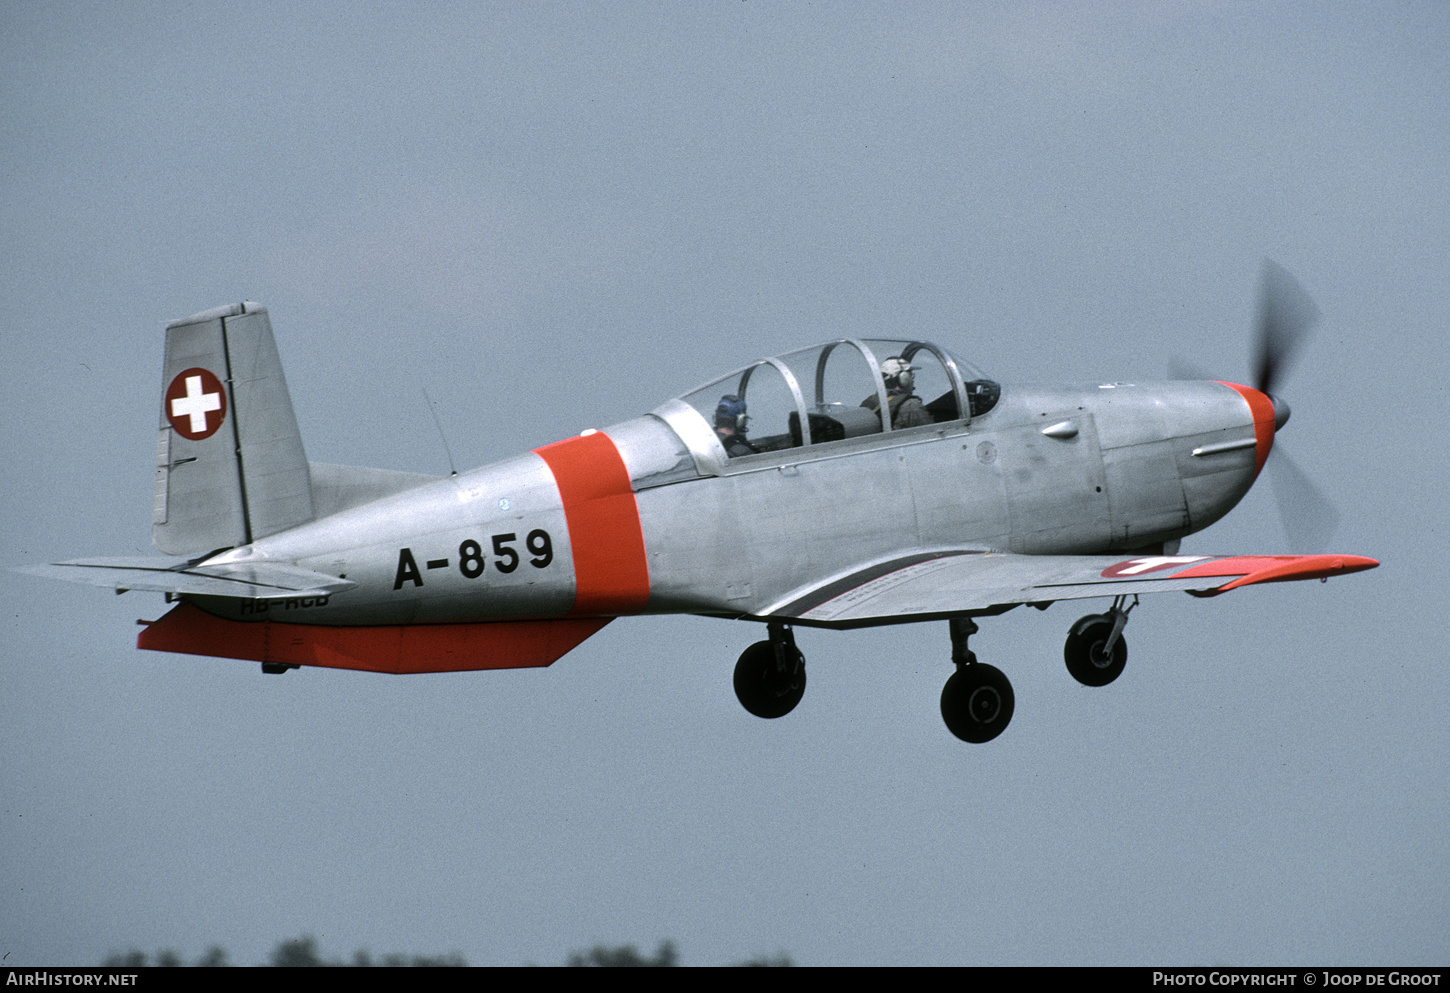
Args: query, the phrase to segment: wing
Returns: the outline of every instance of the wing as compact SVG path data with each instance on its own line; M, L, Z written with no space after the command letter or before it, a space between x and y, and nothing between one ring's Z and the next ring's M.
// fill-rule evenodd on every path
M1177 591L1209 596L1255 583L1321 578L1374 568L1378 561L1350 555L1274 556L1040 556L953 550L919 554L877 562L811 587L800 589L757 612L756 617L785 619L802 624L846 628L975 613L995 613L1023 603L1046 604L1060 600Z
M119 592L134 590L261 599L283 596L325 596L356 586L354 582L287 564L270 562L237 562L195 566L185 560L165 558L104 558L91 560L79 560L22 568L14 571L115 589Z

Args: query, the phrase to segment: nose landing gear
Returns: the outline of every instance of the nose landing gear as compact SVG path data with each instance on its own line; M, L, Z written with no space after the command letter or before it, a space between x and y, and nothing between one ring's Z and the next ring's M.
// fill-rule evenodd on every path
M1121 674L1126 664L1127 650L1122 634L1129 612L1138 604L1138 597L1134 594L1133 603L1124 608L1127 596L1117 596L1107 614L1083 616L1071 628L1064 647L1065 664L1070 674L1082 684L1095 687L1108 685Z

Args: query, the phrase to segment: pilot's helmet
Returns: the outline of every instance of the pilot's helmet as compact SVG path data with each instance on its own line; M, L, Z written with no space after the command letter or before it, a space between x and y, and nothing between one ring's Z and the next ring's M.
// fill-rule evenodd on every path
M741 433L745 433L748 421L746 404L744 400L734 394L728 394L721 397L715 413L715 426L719 428L726 427Z
M914 380L913 371L920 367L911 366L906 360L899 357L889 357L881 363L881 372L887 386L891 387L898 386L902 389L909 390L913 387Z

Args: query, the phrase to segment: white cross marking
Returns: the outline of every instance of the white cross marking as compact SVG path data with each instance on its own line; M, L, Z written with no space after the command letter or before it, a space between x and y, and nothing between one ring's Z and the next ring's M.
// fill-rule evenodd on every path
M178 418L190 416L190 431L195 434L204 433L207 429L206 413L221 409L222 402L221 393L203 393L202 380L200 376L187 376L186 381L186 396L174 398L172 402L172 416Z

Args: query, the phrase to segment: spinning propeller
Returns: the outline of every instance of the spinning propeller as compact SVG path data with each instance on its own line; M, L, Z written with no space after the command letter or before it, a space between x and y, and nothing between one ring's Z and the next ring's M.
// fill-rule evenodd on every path
M1328 499L1291 458L1276 436L1291 417L1288 403L1274 393L1320 315L1319 308L1289 272L1273 261L1265 260L1261 277L1253 387L1268 396L1274 406L1276 439L1267 464L1281 521L1292 545L1300 552L1322 552L1337 526L1340 515ZM1175 378L1185 378L1181 365L1174 371ZM1193 374L1191 378L1212 378Z

